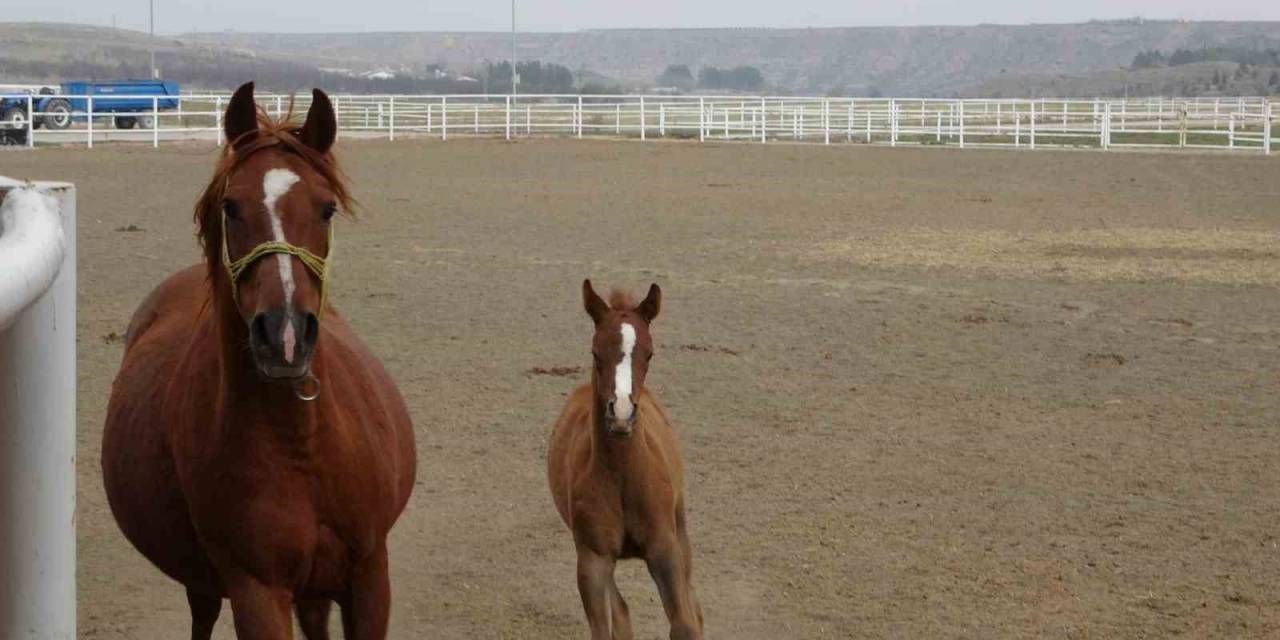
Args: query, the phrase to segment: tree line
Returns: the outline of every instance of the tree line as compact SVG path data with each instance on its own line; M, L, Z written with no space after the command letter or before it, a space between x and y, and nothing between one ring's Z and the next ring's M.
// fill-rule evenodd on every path
M743 65L727 69L723 69L712 66L703 67L698 71L696 79L688 64L669 65L657 79L657 84L662 87L674 88L683 91L687 91L697 88L712 90L747 91L758 91L764 88L764 77L760 70L754 67Z
M1237 47L1215 47L1211 48L1193 49L1179 48L1168 54L1155 49L1140 51L1134 58L1130 65L1130 69L1139 69L1178 66L1202 62L1233 62L1244 65L1280 65L1280 49L1256 49Z

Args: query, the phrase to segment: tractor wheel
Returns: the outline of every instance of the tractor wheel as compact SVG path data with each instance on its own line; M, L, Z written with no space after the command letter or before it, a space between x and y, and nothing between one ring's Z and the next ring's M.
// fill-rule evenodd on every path
M137 124L137 118L132 116L118 116L114 118L116 129L133 129Z
M57 98L49 101L45 107L42 119L45 126L52 130L64 130L70 127L72 122L72 110L70 104L67 100L61 98Z

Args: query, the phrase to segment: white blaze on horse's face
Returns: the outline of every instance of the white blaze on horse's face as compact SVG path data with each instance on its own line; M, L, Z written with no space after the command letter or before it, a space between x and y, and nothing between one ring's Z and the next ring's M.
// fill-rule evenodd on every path
M263 183L264 204L269 215L273 233L273 239L278 242L287 242L279 213L276 208L277 203L300 179L298 175L289 169L277 168L265 172ZM284 361L292 364L297 343L297 338L293 321L293 297L296 287L293 277L292 258L286 254L275 254L284 294L285 314L282 339Z
M634 410L632 402L633 380L633 353L636 342L636 330L630 323L622 323L620 329L622 358L616 369L614 391L615 395L614 408L614 414L617 420L626 421L632 418Z

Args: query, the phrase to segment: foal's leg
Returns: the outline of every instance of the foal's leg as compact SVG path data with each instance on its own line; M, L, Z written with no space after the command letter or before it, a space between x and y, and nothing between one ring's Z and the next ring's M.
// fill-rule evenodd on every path
M592 640L611 640L610 617L610 597L617 587L613 585L613 573L616 559L598 554L580 545L578 551L577 580L579 591L590 628Z
M353 570L349 595L342 604L342 616L345 640L383 640L386 636L389 622L390 602L390 584L386 548L374 552L372 557L356 566Z
M198 593L188 588L186 594L192 618L192 629L191 634L192 640L210 640L216 621L219 616L222 605L222 597Z
M652 547L646 557L646 564L659 592L663 605L671 626L670 636L671 640L701 640L701 627L696 606L693 599L688 576L689 563L685 560L682 545L674 535Z
M332 601L325 599L316 599L314 600L299 600L295 605L295 611L302 634L306 640L326 640L330 639L328 624Z
M633 635L628 606L617 587L613 571L609 575L609 592L611 612L612 640L633 640Z
M235 581L228 581L228 591L238 640L292 640L293 628L290 612L292 598L288 590L270 587L252 578L241 577Z

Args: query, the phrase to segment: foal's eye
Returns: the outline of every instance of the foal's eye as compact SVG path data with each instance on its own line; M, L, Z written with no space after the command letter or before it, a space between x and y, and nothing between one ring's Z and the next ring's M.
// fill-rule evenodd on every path
M222 211L227 218L236 219L239 217L239 207L234 201L228 198L222 201Z
M337 212L337 207L336 203L329 202L324 205L322 209L322 216L325 221L331 220Z

